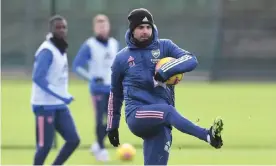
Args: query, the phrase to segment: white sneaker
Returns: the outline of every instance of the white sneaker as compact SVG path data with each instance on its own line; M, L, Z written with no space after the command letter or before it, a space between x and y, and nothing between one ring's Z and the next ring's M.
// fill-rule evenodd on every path
M102 149L95 155L97 160L100 161L105 162L109 161L109 155L107 150L106 149Z
M101 150L99 145L98 142L95 142L95 143L91 145L90 150L90 152L94 155L95 155L101 151L99 150Z

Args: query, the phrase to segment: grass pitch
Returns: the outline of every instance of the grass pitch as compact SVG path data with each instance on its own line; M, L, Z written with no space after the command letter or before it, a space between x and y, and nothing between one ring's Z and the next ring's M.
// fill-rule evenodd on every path
M176 164L180 165L187 164L276 164L276 129L276 84L238 83L206 83L184 82L176 87L176 107L181 114L199 125L209 128L216 116L221 116L224 120L224 133L223 131L224 144L223 148L219 150L214 149L207 144L190 136L181 133L174 129L173 132L173 143L170 155L169 164ZM32 164L34 152L35 135L34 118L30 103L31 83L27 81L13 80L2 80L2 103L1 134L2 138L1 155L1 164ZM89 152L88 146L95 140L94 129L94 114L86 83L81 81L70 81L70 90L76 99L70 106L71 111L75 120L81 139L81 146L66 163L68 165L78 165L82 164L89 165L99 164ZM126 142L130 143L136 146L137 154L133 162L121 162L117 160L115 148L109 148L111 159L110 164L143 164L143 159L141 145L143 141L132 135L125 124L124 116L122 116L120 129L121 143ZM50 165L58 151L53 149L45 163ZM58 136L58 147L61 147L63 141ZM27 146L33 148L19 148ZM16 148L6 148L12 146Z

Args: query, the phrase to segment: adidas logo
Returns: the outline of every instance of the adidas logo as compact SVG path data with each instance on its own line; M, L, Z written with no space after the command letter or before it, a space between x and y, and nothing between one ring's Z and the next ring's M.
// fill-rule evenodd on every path
M146 17L141 21L144 22L149 22L148 18Z

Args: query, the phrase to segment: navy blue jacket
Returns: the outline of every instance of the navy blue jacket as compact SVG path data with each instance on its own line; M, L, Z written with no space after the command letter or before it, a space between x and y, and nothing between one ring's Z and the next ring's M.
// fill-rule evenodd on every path
M126 117L132 112L143 105L158 104L168 104L173 105L172 96L169 88L164 88L160 86L154 86L154 78L156 62L165 57L173 57L177 59L174 63L159 71L161 75L165 80L176 74L188 72L196 68L198 63L196 57L190 53L180 48L170 40L166 39L158 39L158 31L154 27L154 38L151 44L147 47L142 49L135 46L130 39L130 30L127 31L125 37L127 46L118 53L112 67L112 76L111 89L108 110L108 120L107 131L119 128L120 119L123 100L125 101L125 113Z

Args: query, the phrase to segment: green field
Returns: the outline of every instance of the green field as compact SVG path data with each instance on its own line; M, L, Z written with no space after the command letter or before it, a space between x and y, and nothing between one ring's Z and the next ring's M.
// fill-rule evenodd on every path
M218 150L212 148L205 143L192 137L173 130L173 143L170 155L169 164L266 164L276 164L276 84L268 83L259 84L251 83L218 83L214 84L190 82L184 83L177 86L176 93L177 98L176 102L176 106L180 113L195 122L199 119L198 125L209 127L215 117L219 115L224 119L225 126L223 136L225 145L222 149ZM2 114L1 125L2 146L5 147L11 145L20 147L23 146L34 146L35 135L34 121L34 117L29 103L30 99L31 86L30 82L22 81L12 81L2 80ZM81 146L66 163L77 165L83 164L87 165L98 164L85 146L90 145L95 139L93 127L94 115L91 104L87 86L84 81L70 81L70 91L75 97L75 101L70 107L76 123L81 139ZM32 164L34 149L11 149L1 148L1 164ZM112 160L110 164L143 164L141 145L142 141L131 134L127 128L124 121L124 117L122 117L122 124L120 130L121 142L127 142L136 145L137 153L133 162L129 163L122 163L117 160L114 147L110 150ZM58 151L54 149L47 159L46 165L51 163ZM64 142L59 138L58 142L59 146ZM128 140L125 136L129 136Z

